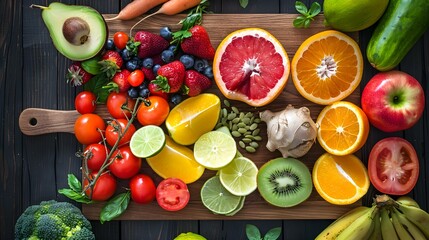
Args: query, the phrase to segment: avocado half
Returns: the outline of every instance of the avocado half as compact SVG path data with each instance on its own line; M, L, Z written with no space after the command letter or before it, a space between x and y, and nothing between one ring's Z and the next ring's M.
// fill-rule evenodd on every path
M57 2L53 2L48 7L32 5L32 7L42 8L42 18L49 32L54 45L58 51L66 57L74 61L81 61L89 59L98 54L103 48L108 36L107 24L101 14L96 10L88 6L72 5L68 5Z

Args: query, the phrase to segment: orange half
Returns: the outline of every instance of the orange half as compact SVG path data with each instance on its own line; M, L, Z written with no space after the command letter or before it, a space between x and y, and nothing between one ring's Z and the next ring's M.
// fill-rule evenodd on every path
M292 60L291 67L293 83L300 94L307 99L315 103L323 105L328 105L345 98L351 94L357 87L362 79L363 69L363 59L359 46L356 41L347 35L338 31L332 30L328 30L316 34L305 40L299 47Z

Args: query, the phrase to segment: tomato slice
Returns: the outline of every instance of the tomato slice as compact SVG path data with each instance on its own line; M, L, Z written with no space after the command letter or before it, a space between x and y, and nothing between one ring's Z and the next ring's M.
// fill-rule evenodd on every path
M188 203L190 198L190 194L187 186L181 179L175 178L167 178L160 182L156 190L156 199L159 205L164 209L168 211L177 211L183 209Z
M410 192L414 187L418 179L419 171L419 161L415 150L411 143L404 139L399 137L390 137L381 140L375 144L370 153L368 163L368 171L371 182L377 190L383 193L393 195L404 195Z

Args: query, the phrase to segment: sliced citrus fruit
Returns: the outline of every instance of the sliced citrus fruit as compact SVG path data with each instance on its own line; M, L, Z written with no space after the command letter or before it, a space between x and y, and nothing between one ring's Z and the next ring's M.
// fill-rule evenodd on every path
M248 195L254 191L257 187L257 177L258 169L253 161L245 157L236 157L227 165L219 170L220 181L225 188L230 192L235 195L240 196L244 196Z
M264 29L256 28L245 28L233 32L223 39L216 51L213 63L213 71L216 84L224 96L230 99L242 101L252 106L263 106L273 101L282 91L285 86L289 76L290 70L290 64L288 56L282 45L274 36Z
M154 171L156 173L164 179L169 178L178 178L187 184L194 182L200 178L206 169L195 160L194 155L192 150L185 146L178 144L172 140L169 136L165 136L165 145L159 153L153 156L146 159L148 164Z
M186 99L171 110L165 122L168 131L173 140L182 145L191 145L203 134L213 129L218 121L220 108L220 100L218 96L209 93L205 93Z
M350 102L344 101L340 101L325 107L320 113L317 119L317 124L319 125L317 138L320 145L328 152L335 155L345 155L353 153L360 149L366 141L368 136L370 127L369 126L368 118L361 108Z
M338 31L332 30L328 30L316 34L305 40L299 47L292 60L291 67L293 83L300 94L307 99L318 104L327 105L345 98L353 92L359 84L362 78L363 68L363 59L359 46L356 41L347 35Z
M236 144L233 137L219 131L211 131L204 134L195 142L194 147L194 156L196 161L200 164L209 169L213 170L217 170L225 166L231 162L234 158L236 154L237 150Z
M130 142L130 148L133 154L134 155L140 158L145 158L153 156L161 151L165 144L165 135L161 127L153 125L149 125L139 128L132 136Z
M312 174L314 187L321 197L332 204L345 205L354 203L367 193L370 183L369 177L365 166L360 159L353 155L337 156L327 153L325 153L317 159L314 165Z
M201 189L200 193L202 202L204 206L216 214L228 214L234 211L240 207L241 201L244 197L236 196L232 194L224 188L220 181L219 176L216 175L208 179L204 184Z

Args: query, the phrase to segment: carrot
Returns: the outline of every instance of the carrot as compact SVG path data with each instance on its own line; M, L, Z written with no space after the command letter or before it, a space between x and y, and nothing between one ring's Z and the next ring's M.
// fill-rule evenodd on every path
M128 4L120 11L118 15L112 18L106 19L105 18L106 21L117 20L129 20L137 17L145 13L156 6L157 6L169 0L134 0Z
M143 21L148 18L152 16L157 14L174 15L182 12L190 8L197 6L201 1L202 0L167 0L169 1L165 2L159 10L153 13L148 15L140 20L135 24L134 24L130 30L130 34L134 28Z

